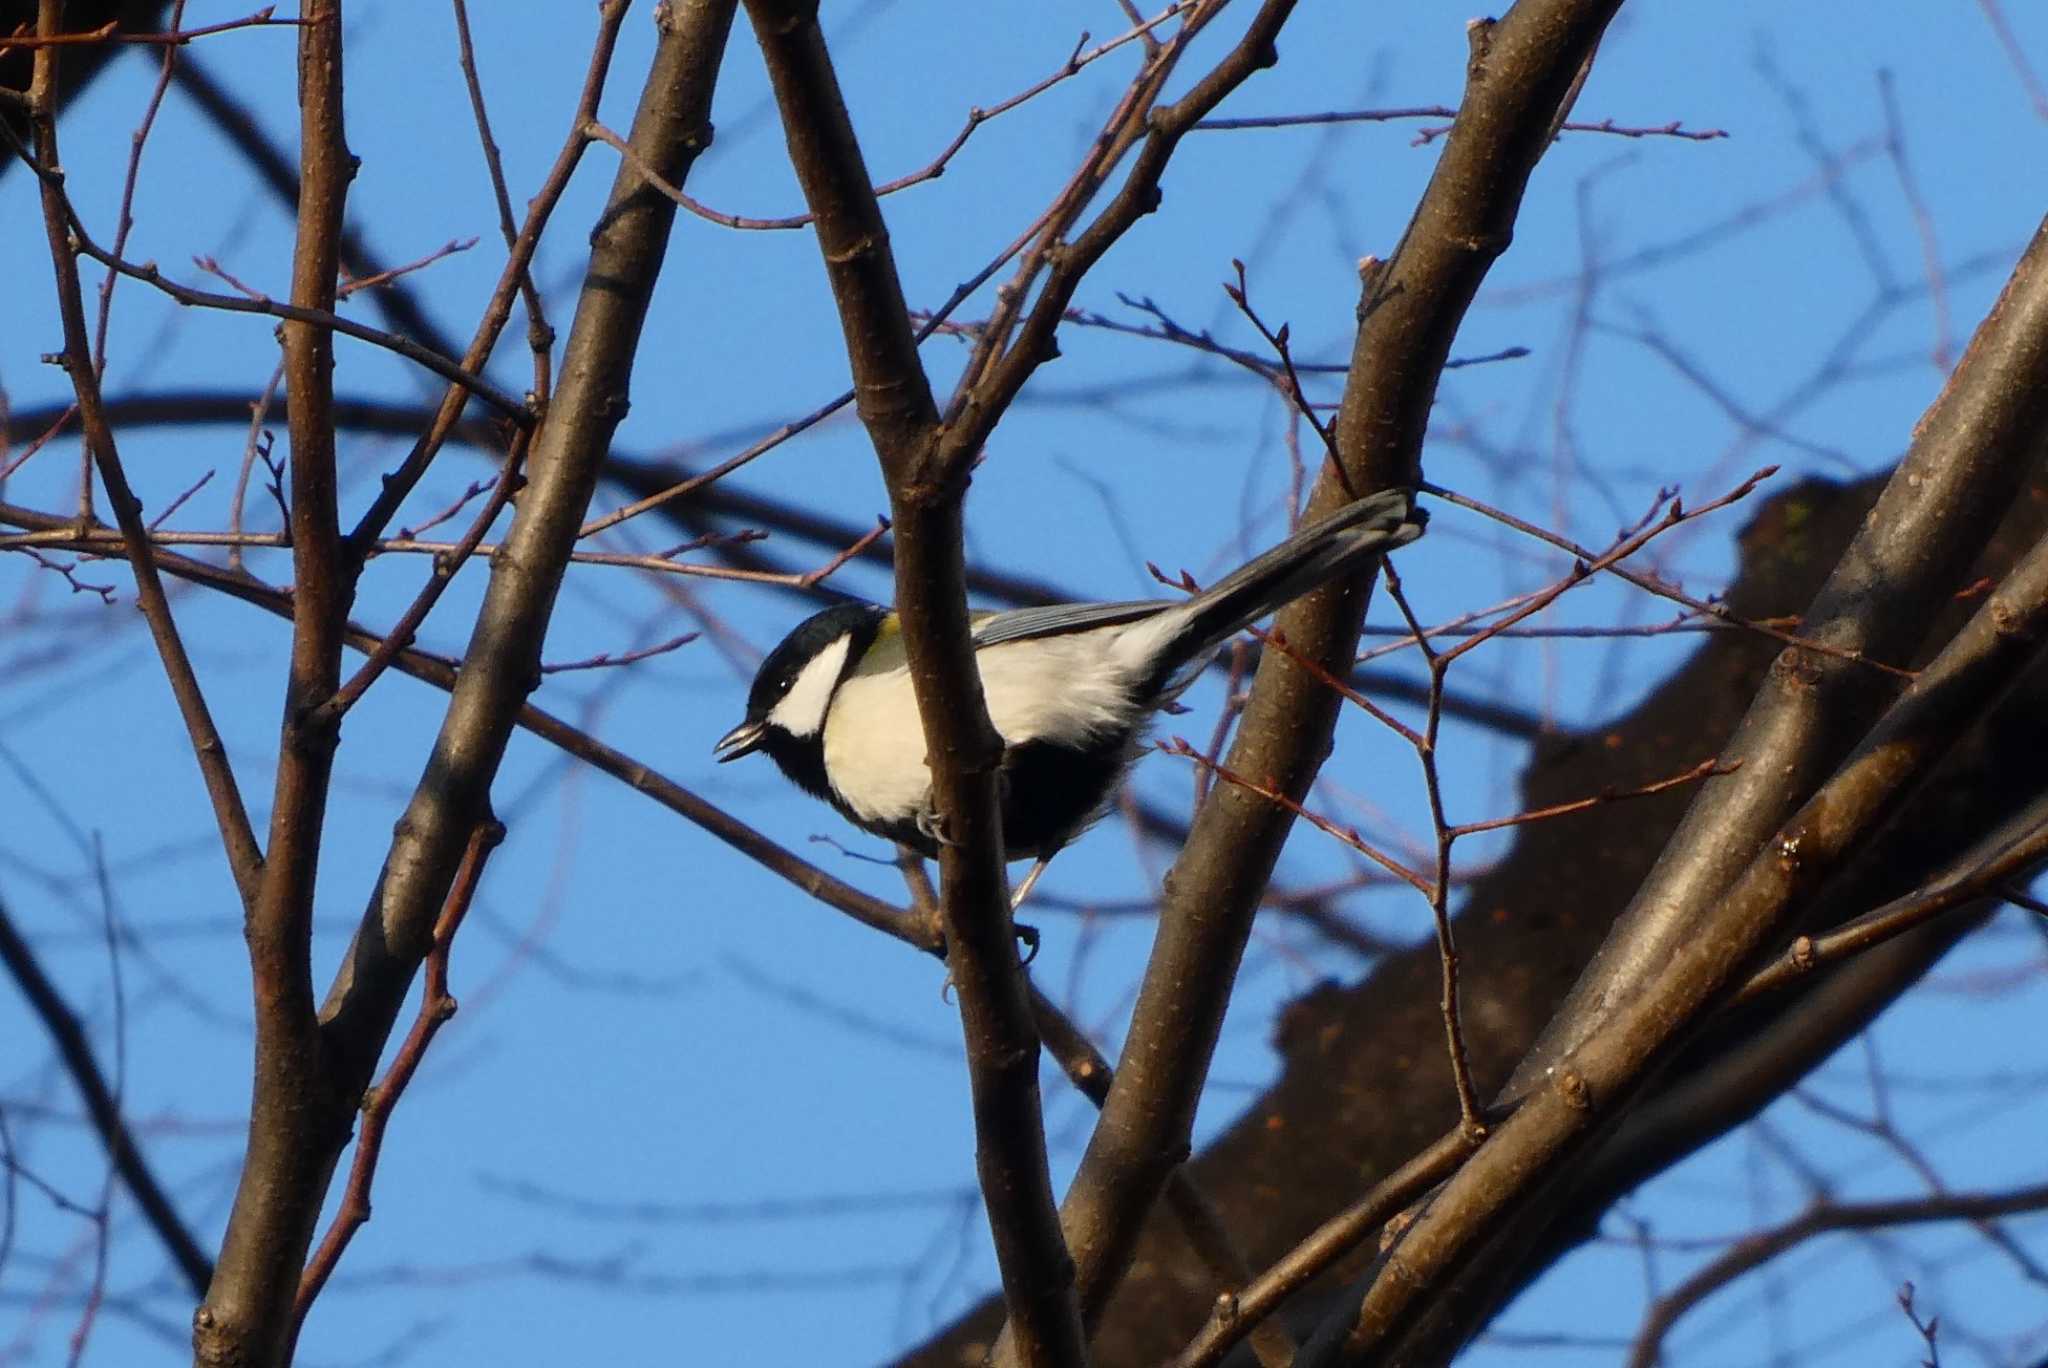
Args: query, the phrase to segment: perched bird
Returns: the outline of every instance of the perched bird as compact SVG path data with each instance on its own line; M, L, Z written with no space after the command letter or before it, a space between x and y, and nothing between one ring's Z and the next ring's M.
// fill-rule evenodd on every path
M1367 497L1300 531L1209 587L1182 600L1065 604L973 615L972 640L990 719L1003 741L1002 825L1007 859L1037 859L1015 896L1020 904L1050 858L1102 815L1139 750L1144 725L1189 685L1224 642L1246 626L1372 557L1420 537L1428 517L1403 489ZM745 719L713 746L721 763L764 750L799 787L830 803L859 828L935 857L941 840L932 805L924 737L896 613L877 606L845 602L802 622L765 658L750 689Z

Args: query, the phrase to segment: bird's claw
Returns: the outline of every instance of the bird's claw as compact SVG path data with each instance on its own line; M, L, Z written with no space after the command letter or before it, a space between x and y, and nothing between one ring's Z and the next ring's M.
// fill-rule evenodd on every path
M935 810L927 808L918 812L914 820L918 832L937 846L944 848L955 848L960 844L947 833L945 816Z

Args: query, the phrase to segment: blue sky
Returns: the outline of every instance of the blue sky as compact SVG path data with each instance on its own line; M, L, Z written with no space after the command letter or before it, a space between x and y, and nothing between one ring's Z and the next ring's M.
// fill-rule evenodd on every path
M956 1018L935 964L838 917L607 779L516 737L495 794L511 830L453 958L462 1005L395 1120L369 1225L306 1329L303 1362L872 1362L922 1337L989 1287ZM1599 545L1672 484L1700 503L1763 465L1843 479L1889 465L2048 203L2048 129L1979 8L1648 3L1623 10L1578 105L1578 117L1727 130L1716 142L1567 135L1538 170L1516 238L1458 337L1463 356L1526 346L1529 357L1447 375L1426 460L1430 477ZM121 925L126 1104L190 1221L216 1239L232 1191L249 1055L246 963L202 791L118 566L82 571L120 587L111 609L16 556L0 558L0 745L0 889L113 1059L114 997L92 875L98 843ZM1211 578L1285 530L1285 409L1239 371L1157 343L1071 326L991 445L968 504L972 555L1104 599L1151 593L1145 561ZM1219 287L1242 258L1257 307L1316 362L1345 356L1361 255L1390 252L1437 155L1399 123L1191 136L1165 179L1165 201L1091 275L1078 306L1141 323L1119 294L1256 349ZM879 850L758 765L714 767L708 745L738 717L752 658L811 608L783 590L583 567L573 573L546 647L554 661L653 643L713 620L726 632L625 670L552 676L538 699L866 889L902 895ZM649 322L619 450L708 462L840 391L847 367L809 234L740 233L681 217ZM414 277L441 326L465 338L503 261L444 9L401 0L349 6L350 212L386 265L474 236L481 242ZM1949 1270L1924 1286L1962 1364L2041 1354L2039 1293L1970 1232L1941 1228L1872 1249L1817 1244L1688 1318L1671 1343L1684 1364L1916 1362L1892 1293L1917 1256ZM2042 943L2013 915L1970 943L1874 1033L1876 1058L1897 1077L1959 1084L1910 1097L1910 1133L1958 1188L2037 1179L2042 1106L2000 1081L2038 1068ZM838 8L831 39L871 170L884 179L925 163L965 117L1055 70L1086 29L1100 42L1124 27L1113 3L868 3ZM936 306L1052 196L1132 67L1123 53L983 128L942 178L885 202L908 298ZM1225 116L1456 102L1466 52L1461 9L1308 5ZM148 145L130 254L202 285L195 254L283 295L291 225L184 96L172 93ZM1801 1208L1781 1143L1860 1197L1918 1191L1898 1156L1790 1101L1639 1194L1629 1209L1665 1237L1724 1234ZM434 691L390 677L348 719L322 866L315 952L322 983L342 951L441 710ZM472 6L480 64L516 207L532 193L565 132L593 30L590 5ZM1496 642L1460 671L1462 685L1577 728L1617 714L1688 649L1670 638ZM108 392L264 387L277 352L265 320L182 310L129 281L116 296ZM261 825L287 637L268 617L187 589L174 602ZM1365 966L1296 926L1271 921L1255 937L1199 1122L1212 1134L1270 1077L1273 1010L1297 993ZM692 194L731 213L777 216L801 207L750 33L737 29ZM78 1218L24 1193L20 1248L0 1274L0 1363L62 1363L91 1240ZM0 181L0 381L15 412L58 400L57 335L29 182ZM1113 1052L1150 933L1141 918L1046 911L1038 978ZM88 1202L104 1169L20 1006L3 1000L1 1093L26 1164ZM1425 617L1446 618L1544 583L1566 565L1447 509L1401 567ZM189 1308L128 1206L118 1203L110 1289L86 1362L170 1363ZM1408 749L1362 720L1347 723L1317 804L1399 851L1429 837ZM1502 1319L1515 1334L1626 1338L1642 1312L1640 1255L1597 1245L1553 1272ZM886 507L862 433L832 420L732 479L857 524ZM64 120L72 194L105 239L154 59L130 54ZM219 527L244 433L227 427L125 434L127 467L152 510L215 470L178 525ZM282 139L293 111L291 30L225 33L192 52ZM1048 893L1105 902L1142 896L1166 858L1109 823L1053 866ZM535 272L564 329L613 156L590 151ZM1444 749L1454 819L1512 812L1519 748L1454 726ZM1739 509L1660 542L1654 564L1702 594L1726 582ZM416 403L438 387L377 349L340 347L340 391ZM1657 622L1666 610L1603 581L1568 595L1553 623ZM627 19L603 118L624 129L653 40L646 4ZM58 442L6 483L8 501L67 508L76 447ZM396 555L374 563L356 616L388 623L426 571ZM360 508L406 443L351 436L341 450L350 508ZM1053 1166L1063 1182L1086 1139L1087 1106L1048 1076ZM1348 909L1376 933L1408 941L1429 925L1415 897L1378 891ZM1280 876L1297 887L1352 872L1342 848L1300 831ZM481 578L466 573L426 627L425 645L459 652ZM1853 1047L1812 1085L1841 1106L1869 1110L1867 1057ZM1471 1363L1610 1362L1605 1348L1480 1344ZM425 480L409 517L444 506L484 467L453 452ZM1162 756L1141 767L1141 791L1184 811L1190 767ZM2012 3L2005 16L2035 67L2048 66L2048 12ZM1161 731L1206 738L1219 697L1211 685ZM1887 152L1884 71L1924 224ZM528 373L516 323L491 372L516 390ZM940 337L923 354L943 388L965 349ZM1223 49L1235 12L1191 56L1183 81ZM245 7L194 0L188 23L237 18ZM618 547L660 547L667 531L629 523ZM887 581L856 568L833 583L879 598Z

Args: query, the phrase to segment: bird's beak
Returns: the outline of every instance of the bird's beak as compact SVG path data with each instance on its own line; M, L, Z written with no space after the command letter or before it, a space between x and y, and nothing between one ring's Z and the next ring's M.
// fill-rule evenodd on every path
M713 751L719 763L728 762L752 753L760 747L765 737L766 725L760 721L747 721L734 728L723 736L714 744Z

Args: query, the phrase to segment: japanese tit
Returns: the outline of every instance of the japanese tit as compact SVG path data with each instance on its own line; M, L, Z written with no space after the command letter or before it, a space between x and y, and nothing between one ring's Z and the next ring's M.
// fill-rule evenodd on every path
M1048 859L1103 815L1139 749L1145 723L1191 684L1222 644L1246 626L1370 558L1422 536L1427 517L1404 490L1386 490L1301 530L1208 588L1182 600L1065 604L973 615L972 640L990 719L1003 741L1002 827L1008 860L1035 857L1038 862L1016 894L1020 902ZM752 683L744 720L714 744L721 763L763 750L797 784L864 830L935 857L939 843L923 734L896 614L879 606L845 602L801 622L766 658Z

